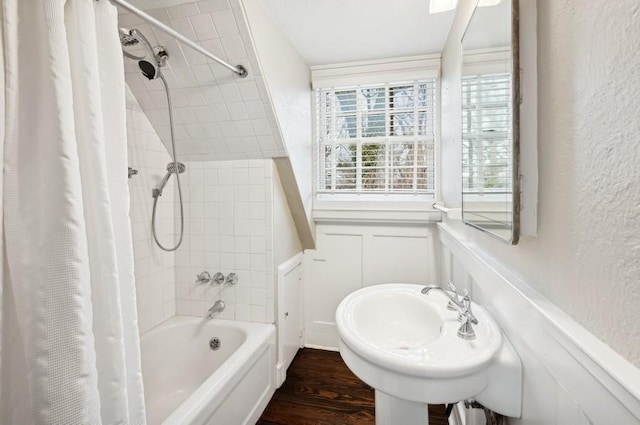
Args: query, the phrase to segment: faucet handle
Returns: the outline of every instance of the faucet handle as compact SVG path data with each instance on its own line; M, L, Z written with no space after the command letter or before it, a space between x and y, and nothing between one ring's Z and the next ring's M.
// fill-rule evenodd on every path
M467 291L465 289L465 294L462 300L462 304L463 308L459 313L458 320L461 322L470 322L471 324L478 325L478 320L474 315L471 310L471 301Z
M197 284L205 284L211 281L211 277L209 273L210 272L204 271L202 272L196 276L197 278L198 279L194 282Z
M221 272L216 272L211 280L211 284L215 284L219 285L224 283L225 282L225 278L223 274Z
M452 294L456 301L460 302L460 295L458 290L454 283L450 280L447 283L449 290ZM453 301L449 301L447 305L447 309L451 311L456 311L458 310ZM465 294L466 296L466 291Z
M476 334L472 326L473 321L469 318L467 318L462 324L458 330L457 333L458 337L465 340L472 340L476 339Z
M459 294L458 290L454 283L450 280L447 283L448 286L450 291L457 295Z
M462 301L463 309L460 313L459 320L462 321L462 324L458 330L457 334L461 339L468 340L472 340L476 339L476 334L474 330L472 325L477 325L478 321L472 313L471 310L471 300L466 292Z
M237 274L232 272L226 277L225 282L227 284L234 286L237 284L239 279Z

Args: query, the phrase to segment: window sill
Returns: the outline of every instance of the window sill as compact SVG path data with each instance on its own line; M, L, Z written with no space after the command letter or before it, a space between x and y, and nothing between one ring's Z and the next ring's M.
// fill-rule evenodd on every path
M440 212L432 208L433 201L425 202L357 202L335 201L318 201L314 204L313 217L315 223L348 223L352 224L365 223L396 224L427 224L439 222L443 219Z

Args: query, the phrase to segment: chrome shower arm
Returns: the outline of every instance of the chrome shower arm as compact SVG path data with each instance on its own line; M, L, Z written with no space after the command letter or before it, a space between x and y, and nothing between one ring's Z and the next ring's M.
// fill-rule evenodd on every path
M114 5L119 6L136 15L185 45L193 49L235 73L242 78L246 77L248 74L246 68L241 65L235 66L216 56L201 46L150 15L132 5L126 1L122 0L108 0Z

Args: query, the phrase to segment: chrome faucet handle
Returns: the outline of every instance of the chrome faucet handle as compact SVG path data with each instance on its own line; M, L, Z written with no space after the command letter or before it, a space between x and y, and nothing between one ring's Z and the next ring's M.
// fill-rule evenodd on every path
M459 302L461 301L461 297L459 292L457 288L454 283L450 280L447 283L449 290L453 295L456 301ZM458 309L452 300L447 305L447 309L451 311L457 311ZM465 295L467 294L465 288Z
M237 284L239 279L237 274L232 272L226 277L225 282L227 284L234 286Z
M476 334L473 328L472 323L473 323L471 319L467 318L462 324L458 330L457 333L458 337L465 340L472 340L476 339Z
M471 324L478 325L478 320L473 314L471 310L471 301L467 291L465 289L465 294L462 300L462 304L463 308L459 312L458 320L462 322L470 322Z
M211 276L208 271L204 271L202 272L196 276L197 278L198 279L194 282L197 284L205 284L210 282L211 280Z
M225 278L223 274L221 272L216 272L211 280L211 281L212 286L214 284L220 285L224 283L225 282Z
M465 294L462 301L463 309L460 313L459 318L463 320L462 324L458 330L457 334L461 339L468 340L472 340L476 339L476 334L474 330L472 325L477 325L478 321L472 313L471 310L471 301L467 291L465 289Z

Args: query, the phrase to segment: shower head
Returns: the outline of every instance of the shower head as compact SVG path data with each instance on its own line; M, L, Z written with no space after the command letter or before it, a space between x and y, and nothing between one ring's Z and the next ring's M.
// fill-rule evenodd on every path
M126 28L120 27L119 30L119 36L122 47L122 52L127 58L139 61L145 59L146 54L135 54L125 49L126 48L135 47L139 47L140 41L132 32L132 31Z
M120 27L119 30L120 41L123 47L123 54L130 59L137 60L143 75L150 80L157 78L160 74L160 68L166 65L168 55L164 47L160 46L153 47L147 38L137 29L128 29ZM145 47L146 53L139 55L125 50L126 47L138 46L141 44Z
M126 47L133 46L139 44L139 40L131 34L129 30L125 28L120 27L119 30L119 35L122 46Z
M168 172L173 173L175 173L175 166L176 162L172 162L168 163L166 168ZM180 174L184 172L186 169L186 167L184 163L178 162L177 161L178 171Z
M150 62L146 60L140 60L139 62L138 60L138 65L143 75L150 80L152 80L156 78L157 74L157 66L155 66Z

